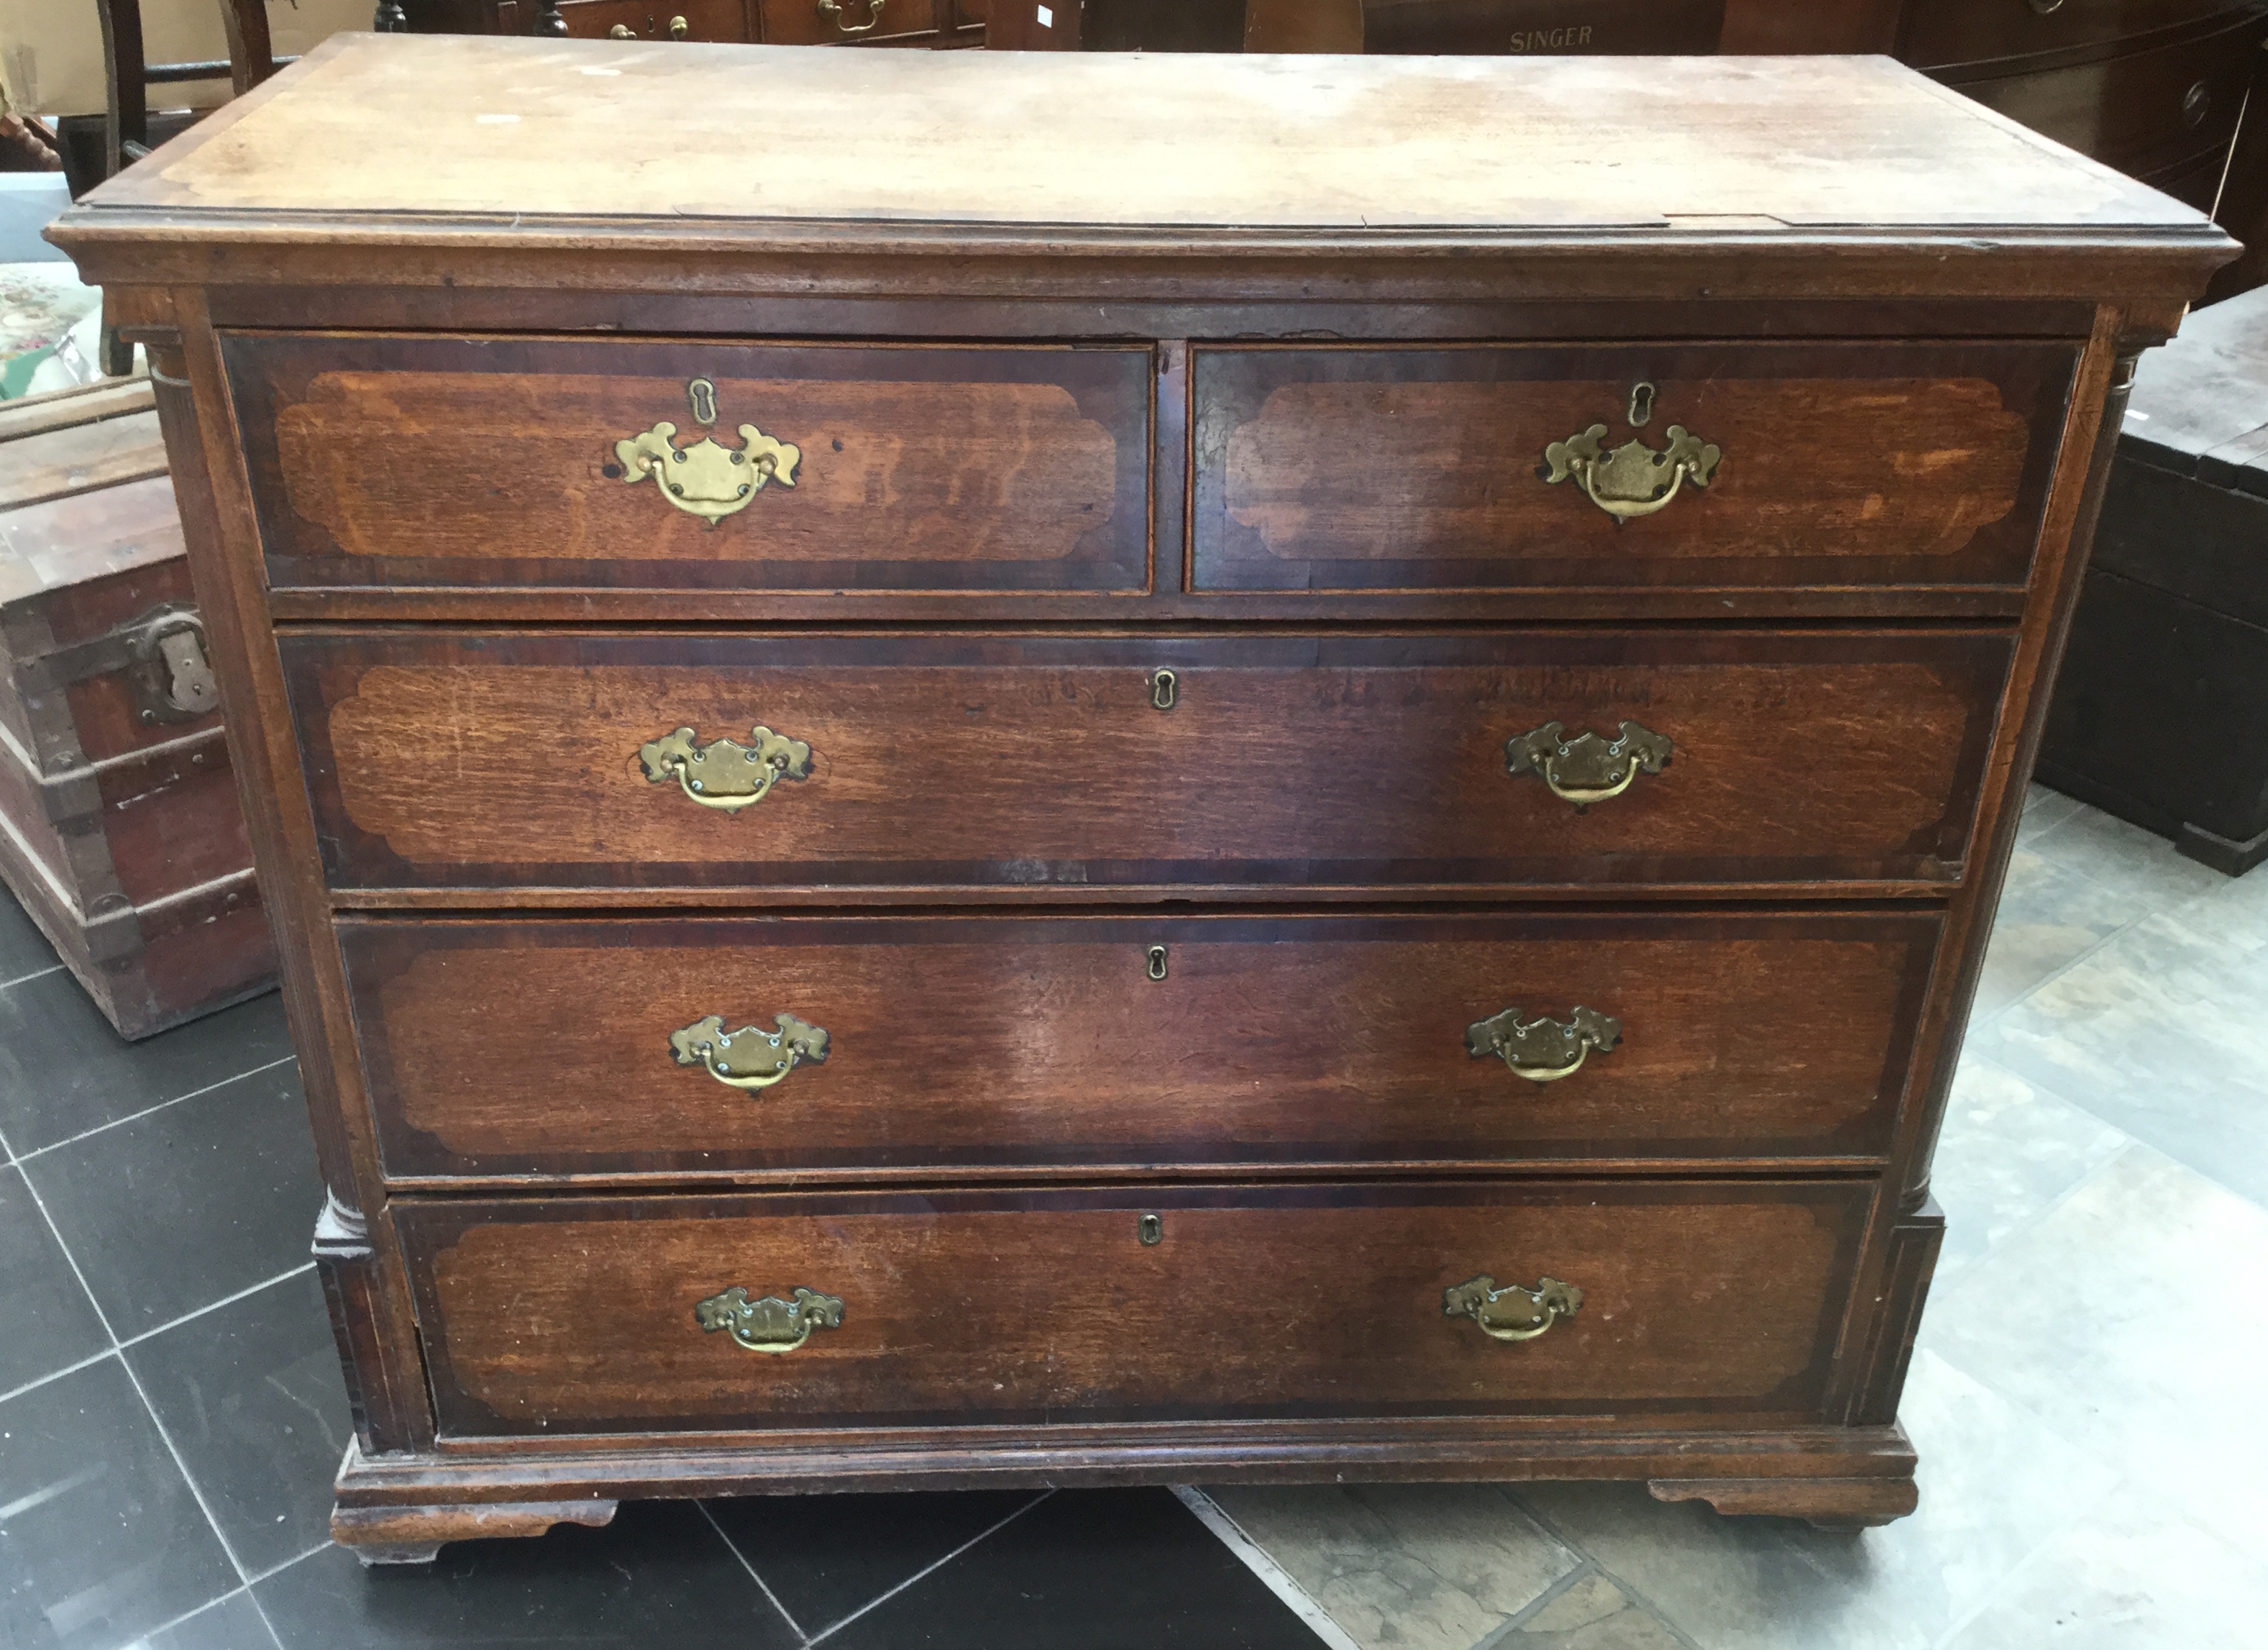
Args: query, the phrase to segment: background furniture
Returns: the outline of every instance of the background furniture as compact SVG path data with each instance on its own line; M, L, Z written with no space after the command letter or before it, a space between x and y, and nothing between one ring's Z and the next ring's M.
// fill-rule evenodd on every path
M618 1497L867 1486L1201 1479L1622 1477L1727 1510L1873 1523L1915 1505L1897 1400L1941 1229L1927 1169L2130 369L2235 248L2199 216L1869 60L1814 58L1757 77L1696 57L1629 66L1192 57L766 55L764 165L711 168L696 218L652 188L667 162L745 142L742 56L350 35L295 67L227 128L97 192L53 232L150 348L329 1193L316 1242L360 1410L333 1529L375 1558L429 1558L441 1541L606 1521ZM512 99L522 120L439 127L415 112Z
M2268 859L2268 288L2193 313L2173 346L2145 364L2123 431L2091 566L2057 686L2038 770L2045 783L2168 836L2183 854L2235 876Z
M422 33L534 33L579 38L626 38L701 42L927 47L977 46L983 42L989 0L397 0L405 28Z
M0 404L0 874L121 1035L139 1038L273 986L276 958L254 874L149 381L134 378Z

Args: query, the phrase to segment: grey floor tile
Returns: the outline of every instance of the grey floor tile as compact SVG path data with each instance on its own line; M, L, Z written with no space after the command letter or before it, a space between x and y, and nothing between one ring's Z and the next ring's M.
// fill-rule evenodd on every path
M1956 1073L1933 1163L1931 1183L1948 1222L1933 1286L1939 1290L2017 1229L2038 1217L2129 1144L2130 1137L2044 1089L1982 1057L1968 1057Z
M707 1504L720 1528L804 1633L816 1635L979 1536L1035 1499L1036 1491L744 1498Z
M36 925L4 887L0 887L0 983L12 982L32 974L60 966L58 958Z
M2076 814L2083 806L2077 799L2034 782L2028 788L2019 824L2018 839L2021 843L2041 834Z
M1548 1601L1543 1607L1488 1641L1483 1650L1682 1650L1683 1642L1660 1620L1606 1576L1591 1571Z
M1970 1048L2257 1201L2268 1204L2268 937L2250 947L2187 913L2145 919L1971 1035Z
M2242 1551L2268 1553L2268 1507L2258 1490L2268 1478L2268 1430L2260 1424L2261 1370L2268 1367L2268 1212L2142 1145L2129 1146L2041 1219L2014 1235L1930 1302L1921 1329L1921 1344L2034 1415L2096 1461L2110 1462Z
M2061 1650L2256 1650L2268 1636L2268 1560L2241 1553L2181 1518L2154 1498L2121 1489L2035 1557L1997 1593L1985 1609L1948 1641L1945 1650L1999 1650L2042 1643Z
M953 1561L854 1619L821 1642L829 1650L1317 1650L1315 1634L1167 1490L1058 1491Z
M0 1168L0 1392L6 1392L99 1352L111 1344L85 1292L31 1196L19 1169Z
M452 1543L431 1565L364 1567L348 1551L330 1546L255 1584L254 1591L284 1650L415 1650L426 1646L575 1646L577 1650L655 1650L655 1646L713 1646L715 1650L785 1650L799 1642L697 1506L688 1502L625 1502L612 1524L603 1528L556 1528L540 1538Z
M292 1052L278 994L273 992L134 1044L121 1040L68 972L55 972L0 991L0 1131L20 1155L280 1059Z
M127 1339L302 1265L321 1190L295 1065L286 1064L231 1082L103 1131L23 1160L20 1165L37 1190L115 1333Z
M1205 1490L1204 1493L1365 1650L1469 1650L1539 1598L1579 1562L1501 1491L1492 1485L1247 1486Z
M328 1539L332 1482L351 1429L349 1403L320 1284L312 1272L302 1272L129 1347L124 1354L233 1552L250 1573L272 1569Z
M233 1593L177 1623L137 1639L125 1650L278 1650L276 1640L248 1590Z
M1523 1485L1519 1493L1552 1528L1627 1585L1704 1650L1926 1650L1984 1602L2027 1557L2058 1536L2110 1492L2118 1475L1984 1387L1925 1352L1917 1355L1901 1415L1920 1453L1920 1510L1888 1526L1855 1534L1817 1530L1793 1520L1722 1517L1699 1504L1658 1504L1638 1484Z
M0 1403L0 1642L13 1650L112 1650L238 1587L239 1578L118 1360L104 1359Z

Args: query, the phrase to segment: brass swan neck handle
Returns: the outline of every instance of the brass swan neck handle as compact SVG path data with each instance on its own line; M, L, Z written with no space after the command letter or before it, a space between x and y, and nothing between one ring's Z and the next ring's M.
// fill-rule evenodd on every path
M815 1329L839 1329L843 1318L843 1300L799 1285L792 1291L792 1299L768 1297L751 1300L745 1286L735 1285L695 1304L694 1315L703 1332L724 1332L746 1351L782 1355L803 1346Z
M725 737L702 744L691 726L681 726L641 747L638 758L648 784L664 784L674 777L686 798L705 807L733 814L762 800L779 779L800 781L812 771L812 749L808 744L758 725L752 728L748 745Z
M1535 1083L1549 1083L1573 1076L1594 1050L1607 1054L1618 1045L1623 1029L1619 1020L1579 1005L1564 1023L1543 1016L1523 1020L1520 1008L1513 1007L1469 1026L1465 1035L1469 1056L1475 1059L1499 1057L1514 1074Z
M1674 751L1671 739L1629 720L1620 721L1616 737L1609 740L1588 730L1570 738L1562 723L1555 720L1506 741L1506 770L1513 777L1535 772L1555 796L1573 805L1580 814L1599 802L1609 800L1627 791L1641 771L1659 774L1668 766Z
M1453 1318L1469 1317L1491 1338L1505 1341L1530 1340L1543 1335L1562 1318L1572 1317L1580 1310L1585 1295L1580 1287L1544 1276L1533 1289L1515 1285L1498 1289L1492 1276L1483 1274L1444 1291L1444 1315Z
M784 1079L800 1063L824 1064L829 1050L829 1034L790 1014L775 1015L775 1030L767 1032L749 1025L727 1034L722 1016L711 1014L670 1034L669 1042L676 1064L701 1067L718 1082L741 1091L762 1091Z

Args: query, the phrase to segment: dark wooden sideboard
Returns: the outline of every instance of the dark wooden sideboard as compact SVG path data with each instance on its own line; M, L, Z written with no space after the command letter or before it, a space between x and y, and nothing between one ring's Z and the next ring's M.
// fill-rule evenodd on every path
M1858 1525L1911 1510L1915 1456L1896 1413L1941 1230L1929 1163L2132 369L2235 249L2204 217L1877 59L1603 62L881 54L343 35L74 207L51 232L148 347L328 1193L314 1240L357 1406L333 1530L372 1558L426 1559L443 1541L607 1521L620 1498L876 1487L1299 1479L1628 1477L1665 1498ZM764 85L765 163L707 168L696 214L658 187L684 155L742 151L750 81Z
M688 43L748 43L909 47L981 47L990 0L397 0L401 29L419 33L521 34L589 39L614 38Z

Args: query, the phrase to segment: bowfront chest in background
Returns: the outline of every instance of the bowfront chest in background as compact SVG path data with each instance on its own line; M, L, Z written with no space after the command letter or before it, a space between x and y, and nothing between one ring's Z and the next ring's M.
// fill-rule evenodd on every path
M1940 1233L1927 1165L2128 374L2232 248L2203 218L1881 61L1217 59L883 54L342 37L81 203L55 230L152 359L330 1196L316 1236L358 1408L334 1528L374 1557L609 1515L618 1497L1045 1482L1618 1476L1725 1508L1878 1522L1915 1504L1896 1401Z

